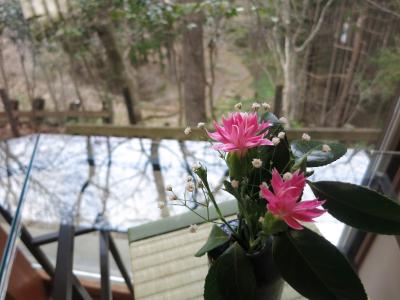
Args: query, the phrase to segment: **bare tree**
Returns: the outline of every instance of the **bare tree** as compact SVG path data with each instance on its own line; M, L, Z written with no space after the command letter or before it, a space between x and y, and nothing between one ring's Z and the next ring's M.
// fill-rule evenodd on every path
M203 14L199 12L195 12L188 15L185 20L183 30L182 43L183 93L185 117L187 125L194 125L199 122L203 122L206 118L206 105L205 101L206 85L205 64L203 38L203 25L204 19ZM191 3L191 0L182 0L182 3Z
M260 1L256 3L259 8L268 5L269 11L273 11L270 16L270 25L272 25L268 30L268 39L267 44L270 51L279 63L278 65L281 70L284 88L283 92L282 107L283 113L293 119L299 118L301 101L301 92L300 85L303 81L305 75L302 69L304 58L307 57L305 52L318 34L322 26L326 14L334 0L320 1L312 1L306 0L298 1L283 0L279 1L270 1L266 4ZM310 16L311 11L314 15Z

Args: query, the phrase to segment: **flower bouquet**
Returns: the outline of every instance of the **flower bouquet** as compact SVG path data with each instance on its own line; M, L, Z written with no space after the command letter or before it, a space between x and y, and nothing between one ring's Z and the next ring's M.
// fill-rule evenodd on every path
M214 132L210 132L201 124L216 150L225 161L229 170L229 180L224 181L224 189L236 199L238 207L237 220L227 220L220 210L208 183L206 166L198 165L194 167L197 183L190 179L186 190L192 193L195 188L201 189L206 200L199 204L207 208L213 206L219 217L216 222L202 216L207 221L215 223L207 241L195 256L209 255L210 267L205 282L204 298L209 300L224 299L280 299L283 279L306 298L319 300L332 299L362 300L367 298L363 285L349 263L337 248L317 233L304 226L323 214L328 213L346 224L364 231L382 234L400 234L400 205L382 194L364 187L348 183L329 181L310 182L307 178L315 171L308 169L328 165L346 153L346 148L338 143L326 143L312 140L304 133L302 139L289 142L285 133L285 118L278 119L268 109L268 105L264 103L263 108L255 103L252 112L233 112L219 124L214 122ZM301 200L306 183L312 189L316 199ZM186 200L179 199L171 189L171 199L186 204ZM197 224L189 229L195 232ZM186 129L185 133L189 134L190 130Z

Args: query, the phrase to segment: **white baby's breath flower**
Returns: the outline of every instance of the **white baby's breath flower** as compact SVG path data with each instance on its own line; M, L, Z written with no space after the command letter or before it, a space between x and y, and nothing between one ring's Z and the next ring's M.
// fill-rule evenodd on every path
M191 193L192 192L195 190L195 186L193 182L188 182L186 185L186 190Z
M236 104L235 103L234 108L237 110L241 110L242 108L242 103L240 102Z
M260 223L264 223L265 219L263 216L260 216L258 220Z
M325 145L322 145L322 151L325 152L330 152L331 151L331 147L327 144L323 144Z
M255 158L252 160L252 164L254 168L261 168L262 164L262 160L257 158Z
M263 105L262 106L265 111L269 111L271 108L270 104L265 102L261 104Z
M302 140L305 141L310 141L311 139L310 135L306 134L308 133L303 133L302 136Z
M172 185L168 184L166 187L166 191L168 191L172 192L173 188L172 189Z
M166 205L165 202L162 201L158 201L158 208L161 209L165 208Z
M252 110L254 111L258 111L261 106L259 103L253 103L252 106Z
M198 171L201 167L201 164L198 162L196 163L192 166L192 171L194 172Z
M197 124L197 128L201 129L205 128L205 123L204 122L200 122Z
M174 194L168 196L168 200L173 201L177 200L179 198Z
M191 127L186 127L184 130L185 135L189 135L192 131Z
M288 124L288 122L287 118L283 117L280 117L279 119L280 123L287 124Z
M285 137L285 132L279 132L278 135L279 140L280 139L284 139Z
M280 138L276 137L273 137L272 140L272 142L275 146L279 144L280 142Z
M235 189L237 189L239 186L239 181L234 179L234 180L231 181L231 186Z
M285 174L284 172L283 178L285 181L290 180L291 180L293 176L292 173L288 172L287 172Z
M190 30L197 28L197 24L193 23L189 23L187 26L187 29Z
M189 232L192 233L196 233L198 229L199 226L197 224L193 224L189 226Z

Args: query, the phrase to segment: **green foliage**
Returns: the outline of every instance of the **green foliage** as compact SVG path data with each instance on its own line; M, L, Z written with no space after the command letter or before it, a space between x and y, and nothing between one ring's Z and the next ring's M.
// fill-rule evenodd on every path
M307 160L306 167L318 167L322 166L327 165L335 161L341 157L345 154L347 150L345 146L341 144L337 143L326 143L324 142L311 140L311 141L296 140L291 142L291 150L297 162L302 161L305 157ZM327 152L323 152L322 148L325 144L329 146L331 150Z
M230 238L219 226L214 224L211 231L207 241L206 242L198 251L195 255L196 257L200 257L207 253L208 252L226 243L230 240Z
M236 243L234 243L212 264L206 278L204 296L205 300L230 299L245 300L254 299L254 297L256 286L256 279L250 259L245 254L242 248Z
M398 85L400 78L400 45L398 45L392 48L385 48L380 51L377 56L372 59L372 61L378 68L378 72L375 85L379 89L378 93L382 95L385 98L392 96L394 92ZM400 44L399 40L396 44Z
M306 228L298 231L290 230L276 236L273 243L273 257L283 277L291 286L308 299L317 300L356 299L360 300L367 299L367 296L360 280L350 265L337 248L322 237L308 229Z
M309 182L310 186L317 198L327 200L323 206L327 209L329 213L339 220L351 226L365 231L383 234L400 234L400 205L393 200L373 190L360 186L348 183L329 181L322 181L318 182Z

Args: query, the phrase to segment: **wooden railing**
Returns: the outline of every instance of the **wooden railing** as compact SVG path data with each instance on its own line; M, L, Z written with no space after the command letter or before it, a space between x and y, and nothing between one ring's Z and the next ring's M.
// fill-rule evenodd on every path
M195 128L192 129L192 133L189 135L184 135L184 128L178 127L155 127L133 126L98 125L67 125L65 132L67 134L82 135L126 137L137 137L153 139L166 139L189 140L205 140L206 138L203 130ZM287 134L290 139L299 139L304 132L308 133L313 139L326 140L336 140L344 142L348 144L360 143L369 144L373 144L378 141L381 131L378 129L356 129L334 128L304 128L300 129L288 129Z
M66 118L70 117L83 118L104 118L109 117L109 113L106 111L33 111L13 111L12 115L16 118L21 119L43 118ZM0 112L0 122L8 121L7 112Z

